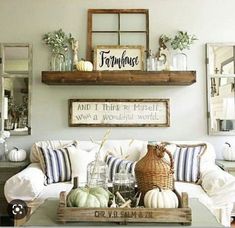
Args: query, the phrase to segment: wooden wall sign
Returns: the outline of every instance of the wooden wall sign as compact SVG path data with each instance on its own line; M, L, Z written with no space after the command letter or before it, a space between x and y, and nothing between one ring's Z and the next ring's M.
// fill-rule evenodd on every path
M96 46L95 50L94 51L94 66L95 70L101 71L106 70L112 71L113 70L143 70L144 68L143 46L138 45L136 46L129 46L131 45L125 46L116 45L112 46Z
M80 126L106 126L129 127L170 127L169 99L104 99L69 99L69 126L73 127Z

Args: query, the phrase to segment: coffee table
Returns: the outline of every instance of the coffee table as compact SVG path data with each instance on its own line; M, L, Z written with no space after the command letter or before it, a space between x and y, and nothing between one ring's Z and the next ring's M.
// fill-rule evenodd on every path
M120 226L116 223L107 223L101 222L103 223L91 222L70 222L63 224L57 222L57 217L58 199L53 198L49 198L31 215L30 219L22 226L57 226L55 227L61 226L65 227L66 226ZM192 224L189 226L183 226L179 224L151 223L128 223L127 227L128 226L171 226L194 227L224 227L219 223L218 223L216 219L212 213L202 204L195 198L189 198L189 205L192 210Z

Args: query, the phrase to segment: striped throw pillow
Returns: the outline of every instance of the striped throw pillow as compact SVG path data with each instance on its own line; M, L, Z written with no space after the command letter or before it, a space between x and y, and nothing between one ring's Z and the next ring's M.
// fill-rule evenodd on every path
M39 147L40 153L40 159L41 165L43 168L46 178L47 185L48 184L60 182L70 181L72 177L72 174L71 163L68 150L69 150L69 147L58 149L47 148Z
M134 171L136 163L136 162L131 161L127 160L124 160L120 158L116 157L112 155L107 155L105 161L108 167L108 177L110 182L112 182L114 179L114 175L119 172L122 166L124 165L126 172L132 174L134 176L135 176L135 172Z
M175 168L174 177L176 181L190 182L194 182L195 183L199 180L200 176L200 158L201 156L204 152L206 148L206 144L198 144L196 145L177 145L176 149L173 156L174 160L174 166Z

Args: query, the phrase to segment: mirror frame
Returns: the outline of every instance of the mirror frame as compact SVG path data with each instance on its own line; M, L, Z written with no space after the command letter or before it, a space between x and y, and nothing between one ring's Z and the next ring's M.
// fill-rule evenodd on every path
M28 131L21 132L11 131L10 132L12 136L22 136L31 135L31 129L32 127L31 122L32 124L31 117L31 107L32 87L32 77L33 71L32 73L33 61L33 51L32 44L28 43L0 43L0 73L1 81L0 92L2 100L1 105L1 124L0 128L2 132L4 129L4 120L2 117L2 113L4 113L4 99L3 99L5 95L4 92L4 82L5 78L28 78ZM18 72L9 73L5 72L5 47L27 47L28 49L28 73L16 73Z
M233 57L229 59L234 59L234 72L235 70L235 43L231 42L232 43L207 43L206 46L206 72L207 78L206 76L207 88L207 119L208 133L209 135L228 136L234 136L235 134L235 130L231 132L229 131L216 131L218 132L212 131L211 120L211 87L211 79L214 78L219 78L217 79L224 78L234 78L234 82L235 80L235 71L234 74L223 74L219 73L215 74L210 74L210 69L209 48L211 48L213 46L234 46L234 50ZM234 100L235 98L235 90L234 92Z

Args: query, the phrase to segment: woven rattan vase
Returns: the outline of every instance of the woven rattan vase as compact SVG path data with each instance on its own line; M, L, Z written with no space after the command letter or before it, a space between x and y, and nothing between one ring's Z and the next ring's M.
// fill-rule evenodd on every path
M165 149L165 147L157 145L148 145L148 151L146 155L140 160L137 163L135 167L135 174L138 187L139 191L142 192L142 195L145 195L146 192L152 189L157 186L163 189L169 189L173 190L174 188L173 175L174 170L173 159L171 153ZM170 164L164 159L163 158L165 154L166 152L170 158Z

